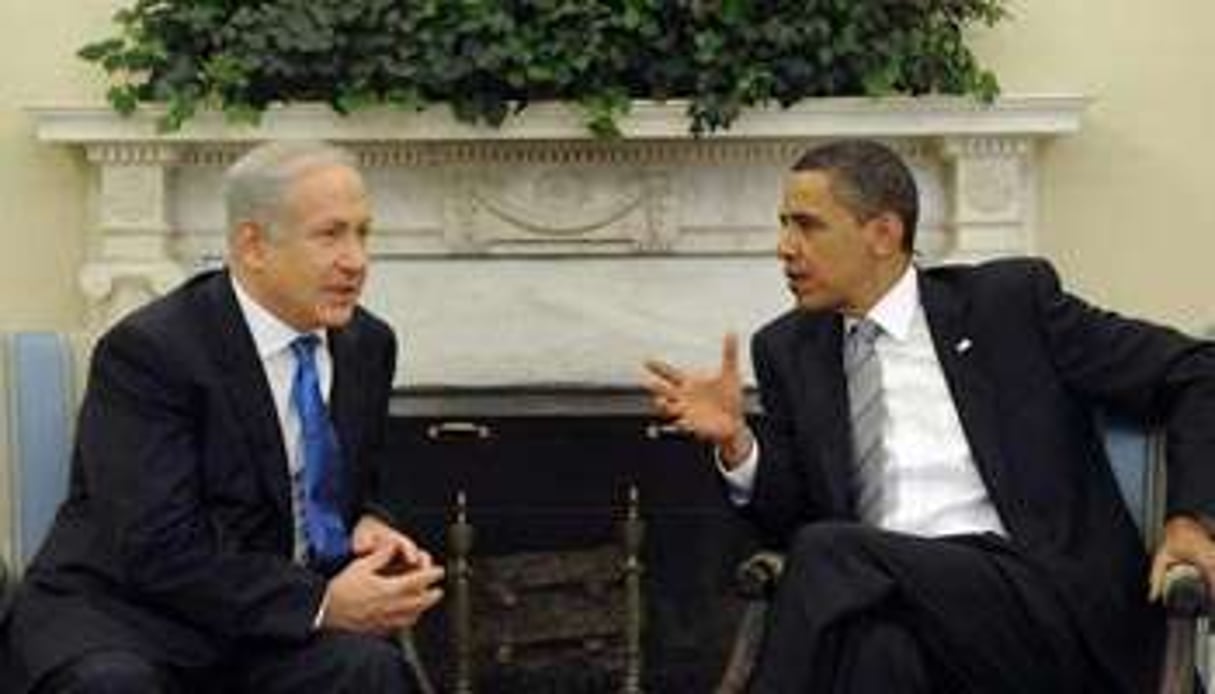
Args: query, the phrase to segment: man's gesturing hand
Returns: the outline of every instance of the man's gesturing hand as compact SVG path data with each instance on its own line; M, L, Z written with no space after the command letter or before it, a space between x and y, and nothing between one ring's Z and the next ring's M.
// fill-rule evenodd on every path
M650 393L655 407L661 416L670 419L675 426L719 447L723 462L730 468L742 461L750 451L752 440L743 418L742 391L739 373L737 335L730 333L724 337L721 363L717 373L699 372L686 372L662 361L649 360L644 364L648 374L645 386Z

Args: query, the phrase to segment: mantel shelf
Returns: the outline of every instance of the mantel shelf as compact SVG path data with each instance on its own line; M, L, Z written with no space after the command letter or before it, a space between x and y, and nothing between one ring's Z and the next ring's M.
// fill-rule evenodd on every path
M591 140L576 107L558 103L535 103L497 128L460 123L445 107L416 112L379 108L342 116L323 104L304 104L269 108L258 126L228 123L221 113L204 113L187 122L179 132L161 133L156 125L164 107L146 106L128 118L100 106L48 106L29 109L37 122L37 135L42 141L79 144L135 142L186 143L250 142L273 137L312 137L342 142ZM804 101L787 109L772 107L746 110L730 129L702 136L704 141L855 136L878 137L969 136L1038 136L1074 132L1090 99L1073 95L1004 96L987 105L962 97L827 98ZM692 140L683 101L637 102L619 124L624 140Z

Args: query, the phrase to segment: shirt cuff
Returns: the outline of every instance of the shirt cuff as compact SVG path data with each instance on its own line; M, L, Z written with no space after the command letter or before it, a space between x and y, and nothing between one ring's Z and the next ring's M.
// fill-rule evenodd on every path
M753 437L750 451L744 460L731 470L726 468L722 461L720 449L714 449L714 456L719 472L723 477L727 487L727 495L731 503L737 506L743 506L750 502L753 491L759 456L759 440Z
M321 602L315 615L312 626L313 631L318 631L322 626L328 607L330 596L329 590L327 586Z

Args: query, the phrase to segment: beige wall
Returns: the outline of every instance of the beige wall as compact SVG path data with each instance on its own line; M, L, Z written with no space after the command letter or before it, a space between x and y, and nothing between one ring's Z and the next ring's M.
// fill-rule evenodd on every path
M1215 192L1206 189L1214 182L1215 142L1209 131L1215 120L1215 59L1207 29L1215 20L1215 4L1205 0L1177 0L1164 5L1133 0L1015 0L1013 21L977 35L977 48L998 72L1006 93L1081 92L1095 99L1078 134L1056 140L1046 149L1039 240L1040 251L1057 262L1073 288L1095 301L1120 310L1145 315L1196 331L1215 324Z
M4 250L0 254L0 330L17 327L67 329L83 322L83 306L74 276L84 257L85 215L82 204L86 188L85 170L79 156L60 148L47 147L33 140L33 124L23 107L59 102L95 102L101 98L103 86L90 67L74 57L75 49L103 31L118 0L7 0L0 4L0 236Z

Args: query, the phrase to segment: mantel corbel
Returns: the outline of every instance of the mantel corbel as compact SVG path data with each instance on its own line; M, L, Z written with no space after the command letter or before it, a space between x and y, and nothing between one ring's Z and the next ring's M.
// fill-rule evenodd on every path
M1033 159L1037 153L1032 138L1022 135L966 135L942 137L941 154L948 165L946 187L952 212L948 232L955 241L954 253L961 258L974 259L1003 255L1033 252L1037 177Z
M131 309L161 294L181 280L187 274L172 252L173 226L170 213L172 171L182 159L182 147L158 141L101 141L84 143L86 158L97 170L97 209L95 224L98 242L79 273L80 285L86 299L90 330L100 331Z

